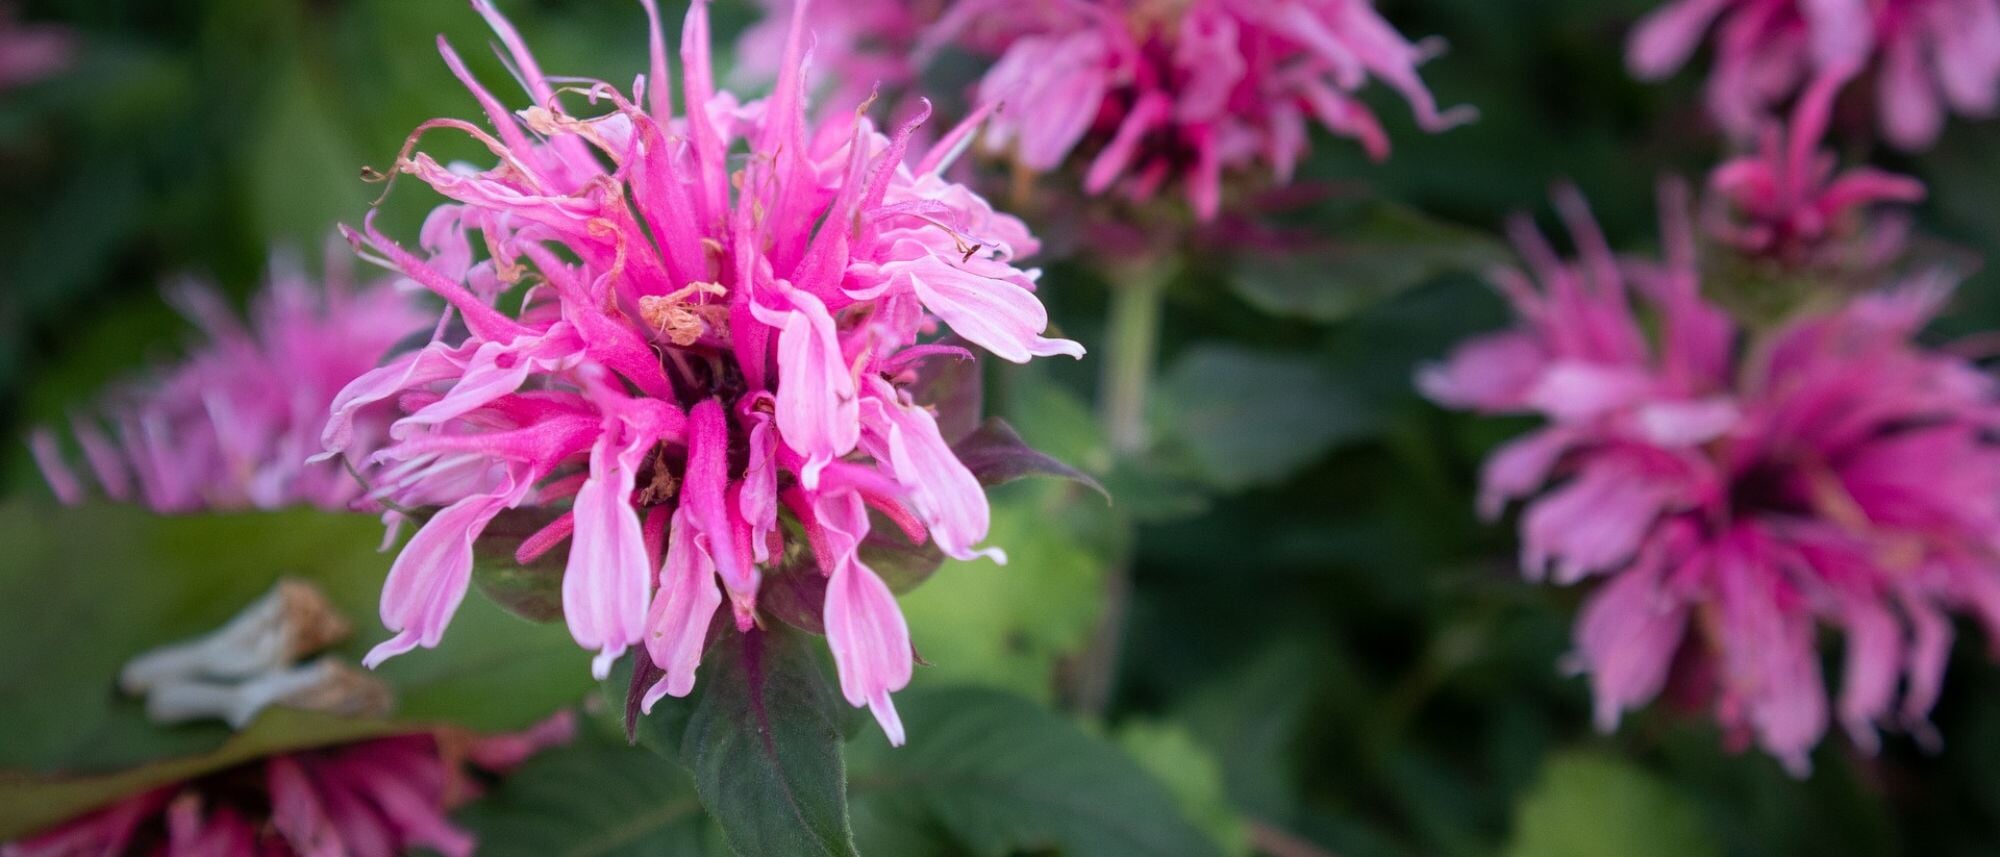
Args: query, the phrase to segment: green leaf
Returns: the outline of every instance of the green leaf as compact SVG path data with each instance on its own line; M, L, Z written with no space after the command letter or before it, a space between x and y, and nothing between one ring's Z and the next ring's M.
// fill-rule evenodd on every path
M860 559L880 576L893 592L901 594L913 590L931 578L947 558L932 539L919 544L912 543L899 526L879 512L870 509L871 529L858 548ZM816 562L810 562L810 552L807 578L818 578L808 586L818 592L823 602L824 575L817 571Z
M499 786L460 812L456 820L478 837L482 857L687 857L723 852L709 837L710 828L685 769L643 749L622 746L594 734L586 734L571 746L543 751L503 779Z
M995 417L989 419L975 431L953 444L953 452L983 486L992 487L1030 476L1047 476L1076 482L1094 490L1109 501L1111 496L1101 483L1087 474L1053 457L1032 448L1002 419Z
M1202 857L1221 854L1205 835L1182 816L1173 795L1116 746L1084 733L1070 722L1020 696L983 688L912 689L897 696L911 742L903 748L890 748L878 732L867 732L852 748L857 815L871 822L860 830L870 853L906 855L948 854L1003 855L1049 851L1072 857Z
M1169 429L1209 482L1222 489L1235 490L1277 481L1310 462L1340 442L1361 437L1375 429L1378 420L1371 404L1310 358L1300 355L1266 353L1230 345L1203 345L1190 350L1177 361L1164 380L1160 413L1174 416Z
M516 553L523 542L553 521L557 513L547 509L514 509L504 511L494 518L474 544L475 560L473 579L480 592L513 614L535 622L551 623L563 620L561 582L567 559L567 548L547 551L526 566L516 562Z
M1278 640L1195 687L1174 710L1175 720L1186 725L1195 737L1214 750L1223 767L1224 779L1231 802L1247 813L1264 818L1287 818L1296 810L1300 776L1301 739L1306 733L1312 694L1327 670L1341 658L1324 643L1295 637Z
M1506 251L1493 236L1437 221L1413 209L1387 202L1370 201L1313 221L1313 234L1327 236L1321 243L1294 251L1246 255L1236 260L1231 283L1244 300L1269 313L1326 322L1344 319L1367 307L1447 273L1481 269L1508 259Z
M332 224L363 212L376 192L358 178L358 170L366 160L356 148L343 119L334 108L340 83L302 59L273 69L265 105L247 149L245 162L239 167L246 176L250 204L262 235L293 242L296 246L317 246Z
M1545 765L1540 785L1516 807L1514 839L1505 853L1510 857L1705 857L1722 853L1692 797L1631 763L1604 753L1573 751L1552 756Z
M1100 532L1109 515L1102 503L1051 484L1023 484L995 494L987 543L1007 551L1008 563L1003 567L986 560L950 561L924 585L901 598L916 649L934 666L920 670L916 680L973 682L1002 687L1044 700L1052 698L1057 663L1085 646L1102 610L1105 561L1083 535Z
M1222 767L1215 755L1193 738L1185 728L1171 723L1155 721L1133 721L1122 724L1115 732L1116 742L1172 793L1185 815L1233 857L1246 857L1251 853L1248 829L1229 802Z
M677 756L690 769L701 802L719 823L730 846L740 855L855 855L848 814L838 699L834 696L807 635L775 624L772 628L726 634L707 648Z
M123 663L143 651L211 631L287 576L316 583L358 631L330 653L353 663L386 634L373 617L389 557L377 551L381 524L370 518L306 510L165 518L131 507L56 508L14 502L0 507L0 542L8 545L9 561L0 576L0 603L34 606L0 623L0 690L10 702L0 708L0 778L24 789L43 782L52 796L30 810L44 822L68 816L146 785L213 770L235 758L229 748L248 746L273 751L451 723L483 731L519 730L589 692L588 656L576 648L563 627L526 625L480 598L466 599L441 647L396 658L376 672L393 690L397 709L389 720L345 720L269 711L248 732L234 736L220 722L161 727L146 720L141 703L115 691L115 675ZM28 816L0 816L6 823L26 823Z

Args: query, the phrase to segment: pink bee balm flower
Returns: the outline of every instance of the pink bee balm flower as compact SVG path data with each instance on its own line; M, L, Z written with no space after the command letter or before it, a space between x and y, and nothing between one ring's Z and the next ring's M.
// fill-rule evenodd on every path
M859 103L878 87L892 91L906 90L916 82L915 51L926 27L937 18L947 0L817 0L807 24L812 37L810 47L817 76L827 79L834 103ZM793 12L794 0L755 0L765 17L744 31L737 44L733 76L747 84L769 84L783 71L779 65Z
M1506 271L1496 279L1522 320L1517 329L1473 341L1418 378L1423 391L1440 404L1486 413L1539 413L1548 424L1497 451L1484 467L1481 512L1494 517L1508 500L1522 500L1522 560L1529 578L1569 585L1599 577L1576 628L1578 669L1591 675L1599 727L1612 729L1623 711L1655 697L1677 672L1715 676L1715 715L1737 741L1754 741L1800 776L1809 769L1808 754L1835 716L1862 748L1876 747L1876 728L1900 726L1930 737L1925 717L1938 695L1952 634L1948 613L1968 611L1992 633L2000 631L2000 569L1993 535L2000 526L2000 449L1989 440L2000 395L1992 380L1961 359L1910 342L1948 291L1936 278L1911 282L1749 337L1699 294L1690 231L1677 204L1671 212L1665 265L1614 259L1576 196L1560 199L1582 259L1564 263L1527 227L1517 235L1537 279ZM1822 625L1845 632L1845 663L1838 696L1830 701L1815 643ZM1641 327L1641 309L1658 324Z
M1093 195L1116 191L1135 200L1147 200L1168 182L1180 182L1197 216L1210 220L1220 209L1223 175L1262 162L1282 184L1308 150L1311 123L1360 142L1374 159L1388 156L1389 137L1356 93L1373 77L1404 96L1422 129L1436 132L1470 120L1476 114L1469 106L1440 111L1416 69L1443 49L1438 41L1408 42L1380 17L1369 0L1190 0L1174 4L1139 0L1061 0L1033 3L963 0L951 8L930 38L933 46L950 41L999 58L978 86L979 101L999 109L984 138L987 148L1010 152L1022 167L1039 172L1054 170L1080 149L1085 152L1084 188Z
M17 9L13 2L0 2L0 91L48 77L68 67L73 61L76 50L76 38L69 30L58 26L21 24L17 19Z
M565 712L521 733L448 743L428 734L404 735L279 755L132 796L28 838L0 846L0 857L95 857L112 854L175 857L314 857L333 854L384 857L426 848L451 857L465 857L475 852L475 838L449 821L448 811L478 795L479 787L464 765L503 774L546 747L567 743L575 734L574 716Z
M1751 256L1775 259L1792 267L1839 262L1842 255L1855 256L1864 268L1893 256L1901 247L1904 229L1895 224L1877 230L1866 218L1868 208L1885 203L1916 203L1926 192L1917 179L1860 166L1835 175L1835 155L1819 148L1841 80L1829 76L1818 81L1800 98L1789 128L1767 127L1758 151L1725 161L1710 174L1710 188L1725 208L1709 218L1711 234Z
M311 464L330 403L343 386L372 369L401 340L426 324L414 301L385 282L359 288L348 282L346 271L331 270L322 290L291 265L282 268L252 304L248 325L236 317L218 291L191 283L171 290L169 296L207 337L180 362L114 386L92 414L74 417L72 431L97 486L113 500L135 500L160 513L305 505L336 511L347 510L363 493L360 483L337 463ZM87 494L85 480L68 465L54 430L40 429L30 436L30 445L49 484L64 503L80 503ZM386 439L389 414L386 408L358 414L349 431L355 444L371 445Z
M1645 18L1632 33L1627 59L1634 73L1645 79L1663 78L1685 64L1707 32L1715 31L1715 66L1707 85L1709 110L1724 129L1742 138L1757 134L1766 116L1813 81L1826 76L1846 78L1872 68L1881 129L1893 144L1909 151L1928 147L1940 133L1947 109L1971 117L1990 117L2000 105L2000 0L1672 0Z
M532 505L559 515L519 551L523 561L569 542L561 593L566 623L602 678L620 655L641 643L664 675L643 701L689 693L711 625L724 603L740 631L758 623L758 589L798 538L828 578L825 625L848 701L870 707L893 739L902 737L889 693L908 683L912 656L897 603L859 552L876 515L954 558L989 556L985 494L907 386L924 360L969 358L964 349L924 343L942 327L1007 360L1084 352L1077 343L1043 336L1048 317L1034 292L1038 272L1013 261L1037 247L1024 225L939 174L965 127L912 166L904 156L921 116L889 135L852 112L817 127L807 121L803 91L806 3L794 7L774 96L748 105L711 87L706 4L691 6L683 32L682 112L676 113L655 9L651 71L626 96L605 83L555 89L503 17L477 3L510 52L534 106L513 113L470 78L448 45L443 55L485 109L497 137L473 123L440 118L421 127L397 167L453 200L432 214L420 257L367 226L353 240L442 297L455 319L431 344L355 380L338 398L326 436L328 455L346 451L348 414L391 400L406 412L369 462L382 470L377 493L403 507L441 506L396 558L383 592L382 619L396 635L369 654L368 664L440 640L470 578L473 542L502 510ZM496 162L490 167L445 166L414 148L427 130L453 128L486 145ZM584 96L605 106L593 115L570 114L562 96ZM489 255L475 264L467 249L474 234Z

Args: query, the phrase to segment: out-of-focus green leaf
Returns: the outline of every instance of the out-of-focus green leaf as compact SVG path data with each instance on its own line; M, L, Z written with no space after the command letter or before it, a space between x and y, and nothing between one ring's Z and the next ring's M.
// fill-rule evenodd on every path
M1248 857L1250 845L1246 826L1229 803L1221 765L1213 754L1193 738L1183 727L1160 721L1135 721L1122 724L1115 733L1116 742L1152 775L1168 788L1178 802L1184 814L1233 857Z
M315 582L358 630L331 653L353 663L384 634L374 619L375 603L390 558L376 551L381 526L374 519L305 510L166 518L125 506L60 509L19 502L0 507L0 543L8 544L9 562L0 577L0 604L33 605L0 624L0 717L0 767L16 780L61 774L67 783L152 762L150 772L104 782L126 784L208 771L232 758L228 748L246 746L267 750L316 745L358 734L413 730L448 722L486 731L519 730L589 691L588 661L560 626L530 626L478 598L465 600L443 645L393 659L376 673L393 689L396 709L388 721L341 721L269 711L247 734L234 737L219 722L160 727L147 722L139 701L120 696L113 685L120 665L145 650L202 634L224 622L286 576ZM117 795L115 790L87 789L70 813Z
M1311 694L1330 656L1307 641L1293 639L1274 644L1228 674L1217 677L1193 691L1176 711L1189 730L1215 752L1232 802L1247 812L1278 820L1290 815L1297 803L1297 746L1307 724L1305 719Z
M1100 427L1088 404L1073 392L1047 376L1042 367L1030 366L1007 372L1006 417L1031 446L1059 460L1073 464L1089 472L1102 473L1111 467L1111 456Z
M499 786L460 812L456 820L478 837L482 857L691 857L728 853L715 839L685 769L642 748L621 746L613 740L587 733L571 746L545 750L505 777Z
M1084 647L1102 609L1105 561L1081 536L1087 523L1107 518L1102 503L1054 485L1025 483L995 494L988 544L1005 549L1009 562L1003 567L986 560L950 561L923 586L901 598L916 649L932 666L918 669L917 681L970 681L1007 688L1042 700L1052 697L1057 662Z
M669 711L655 713L678 726L685 710L676 756L691 772L699 799L720 825L730 846L740 855L851 855L855 854L848 813L840 711L809 636L775 623L771 628L728 633L708 646L697 682L698 691L689 701L663 700ZM673 735L662 731L654 746L672 744Z
M1325 322L1344 319L1371 305L1447 272L1477 270L1508 258L1497 240L1483 233L1437 221L1413 209L1387 202L1370 202L1338 216L1317 219L1311 229L1318 243L1289 252L1248 254L1236 260L1232 285L1247 301L1268 312Z
M987 688L912 689L896 697L910 737L908 746L892 749L878 733L868 732L852 746L857 817L870 822L858 831L866 853L914 857L968 853L985 857L1050 852L1071 857L1173 857L1221 854L1216 845L1182 815L1173 794L1115 746L1086 734L1071 723L1024 698Z
M1201 345L1181 356L1163 380L1161 401L1156 413L1167 419L1164 426L1188 453L1201 473L1213 484L1230 491L1280 480L1338 443L1364 435L1378 424L1374 407L1305 355L1267 354L1235 345Z
M1708 857L1721 852L1693 798L1631 763L1606 754L1574 750L1556 755L1546 761L1540 785L1516 808L1514 838L1505 853L1510 857Z
M1076 482L1094 490L1109 500L1110 496L1102 484L1087 474L1047 454L1031 448L1008 423L996 417L988 420L975 431L953 444L953 452L983 485L989 487L1004 484L1030 476L1049 476Z
M300 246L317 246L334 222L359 218L375 194L358 177L365 158L353 145L352 137L332 111L327 89L336 82L315 79L311 66L296 61L280 71L268 93L265 108L246 163L252 204L263 234L275 240L292 242Z

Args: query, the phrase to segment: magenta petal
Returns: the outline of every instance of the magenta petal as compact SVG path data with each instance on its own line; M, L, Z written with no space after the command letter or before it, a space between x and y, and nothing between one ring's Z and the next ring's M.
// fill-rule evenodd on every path
M397 557L384 584L380 612L384 625L397 633L394 638L375 647L362 661L370 669L390 657L420 645L426 648L436 647L468 587L473 559L472 544L489 521L509 504L504 496L475 495L447 506L423 526Z
M1048 324L1047 312L1033 293L1013 283L972 274L931 255L899 266L895 274L906 279L924 305L963 338L1010 362L1024 363L1035 356L1065 355L1081 359L1085 351L1079 343L1062 339L1048 339L1041 336Z
M652 447L651 439L621 427L607 429L590 453L590 475L576 496L573 509L575 525L562 586L563 615L573 636L582 647L598 651L592 667L595 678L606 679L612 664L630 646L643 640L651 573L649 557L641 535L641 523L631 501L640 456ZM613 432L621 429L631 438L615 440Z
M692 689L711 622L722 600L716 581L714 564L684 506L673 515L665 560L659 574L659 587L648 616L645 643L654 663L666 674L646 692L641 706L647 713L662 695L685 697Z

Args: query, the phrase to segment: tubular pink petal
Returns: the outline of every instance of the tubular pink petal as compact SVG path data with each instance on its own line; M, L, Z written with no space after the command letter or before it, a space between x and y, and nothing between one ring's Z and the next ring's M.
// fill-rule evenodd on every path
M630 646L644 639L650 572L649 556L641 536L641 522L630 501L640 456L652 446L652 440L614 421L590 450L590 476L576 495L573 509L575 527L562 584L563 613L573 637L583 648L597 650L592 672L600 681L607 677L612 664Z

